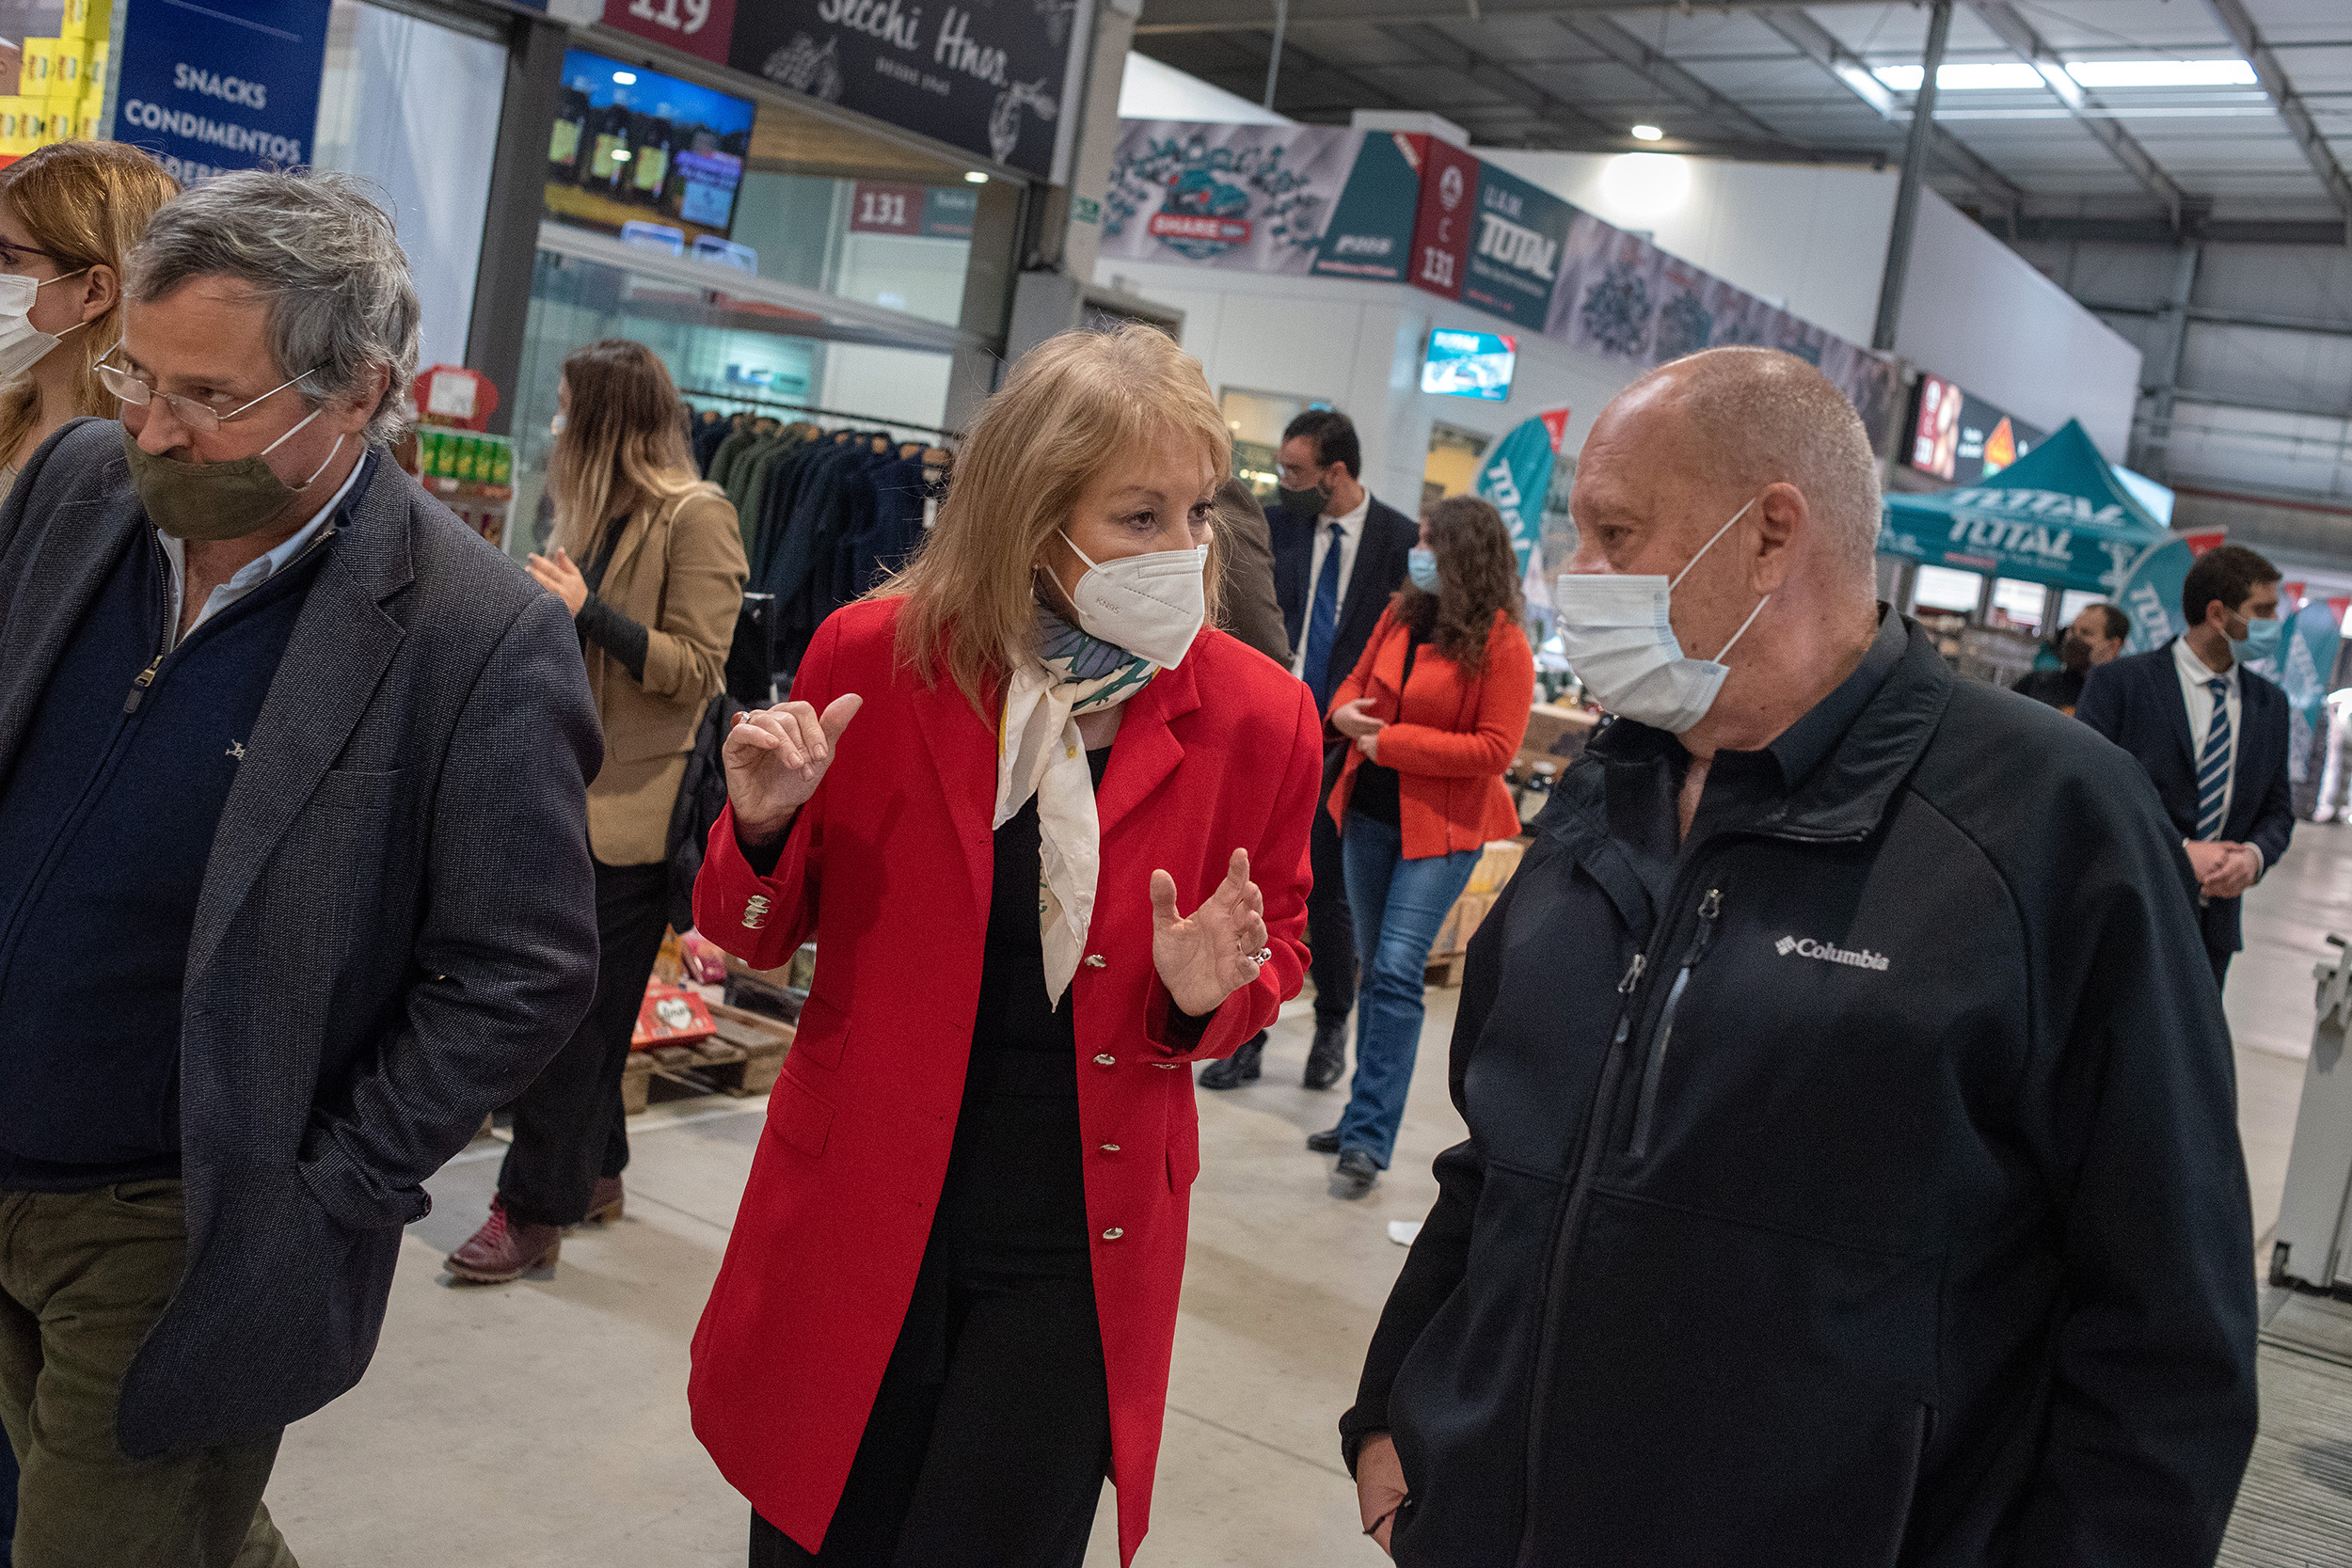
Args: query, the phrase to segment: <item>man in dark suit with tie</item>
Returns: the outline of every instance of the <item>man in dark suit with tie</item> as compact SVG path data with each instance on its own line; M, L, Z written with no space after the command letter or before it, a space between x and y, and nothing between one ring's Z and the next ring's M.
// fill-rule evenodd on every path
M1335 410L1309 410L1291 420L1278 453L1280 504L1267 515L1274 555L1276 590L1295 656L1294 672L1312 689L1318 707L1327 712L1331 693L1354 669L1381 613L1405 578L1408 553L1419 540L1416 521L1374 499L1360 483L1362 448L1351 420ZM1314 885L1308 903L1317 1027L1303 1079L1310 1089L1328 1088L1344 1070L1347 1019L1355 1002L1357 954L1343 879L1338 828L1318 809L1310 843ZM1259 1078L1263 1035L1202 1072L1204 1087L1227 1089ZM1325 792L1328 792L1348 744L1327 721Z
M2139 758L2178 831L2198 882L2201 927L2217 984L2224 979L2232 956L2242 946L2240 897L2286 850L2294 822L2288 781L2289 724L2286 698L2279 687L2242 667L2244 659L2275 657L2280 636L2279 570L2250 548L2225 545L2199 557L2185 579L2182 609L2189 629L2162 648L2094 668L2078 702L2076 716Z

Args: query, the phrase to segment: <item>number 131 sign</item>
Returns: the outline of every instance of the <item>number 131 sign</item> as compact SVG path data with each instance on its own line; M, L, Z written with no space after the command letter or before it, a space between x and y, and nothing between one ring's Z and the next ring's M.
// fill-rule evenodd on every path
M719 64L725 64L733 30L735 0L604 0L602 20L606 25L686 51Z

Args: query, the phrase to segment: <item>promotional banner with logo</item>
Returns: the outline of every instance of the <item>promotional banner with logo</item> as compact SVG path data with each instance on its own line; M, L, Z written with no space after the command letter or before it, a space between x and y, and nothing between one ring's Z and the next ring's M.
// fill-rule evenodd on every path
M1514 428L1486 455L1471 492L1494 504L1513 537L1525 592L1532 609L1549 609L1549 579L1541 542L1545 503L1570 411L1565 407L1541 413Z
M1971 484L2013 464L2046 438L2043 431L2010 416L1940 376L1922 374L1914 405L1910 439L1902 459L1914 469L1948 482Z
M1470 245L1462 300L1537 332L1543 329L1575 210L1560 198L1502 169L1480 165L1475 231Z
M2280 657L2274 663L2249 665L2280 686L2288 700L2290 723L2289 772L2292 783L2305 783L2315 736L2325 728L2328 684L2334 668L2340 638L2339 616L2327 602L2305 602L2298 610L2295 607L2300 596L2282 594L2280 614L2288 620L2281 636Z
M1413 216L1419 190L1421 156L1416 137L1396 134L1369 134L1361 140L1335 212L1324 230L1311 265L1313 274L1401 283L1406 277L1411 253Z
M1883 443L1899 385L1895 361L1804 321L1592 215L1449 143L1422 135L1352 132L1339 128L1125 120L1104 206L1103 256L1255 272L1341 276L1392 282L1400 236L1406 235L1403 280L1442 298L1470 305L1584 352L1644 369L1708 347L1756 343L1789 352L1819 367L1856 405L1876 446Z
M940 4L908 0L761 0L737 8L726 63L791 89L911 129L1037 176L1051 178L1079 8L1075 0L1030 0L1025 4ZM606 0L608 24L641 0ZM642 0L659 12L670 0Z
M1313 270L1327 228L1345 191L1367 134L1338 127L1130 121L1123 123L1106 190L1101 256L1163 263L1192 263L1257 273L1306 275Z
M2149 547L2169 537L2124 489L2078 422L2071 421L2033 453L1986 484L1925 495L1889 494L1883 500L1879 551L1920 561L2067 588L2115 594Z
M2127 653L2141 653L2160 647L2186 629L2180 607L2186 574L2197 557L2227 541L2225 530L2200 532L2169 534L2147 549L2124 573L2113 597L2133 624L2124 647Z
M1413 225L1411 283L1450 301L1459 301L1467 277L1470 247L1476 230L1474 203L1481 164L1474 156L1438 138L1415 135L1411 139L1422 154L1422 173Z
M231 170L269 166L305 166L310 161L331 6L328 0L244 0L233 12L159 0L116 0L120 46L113 136L149 151L184 184Z

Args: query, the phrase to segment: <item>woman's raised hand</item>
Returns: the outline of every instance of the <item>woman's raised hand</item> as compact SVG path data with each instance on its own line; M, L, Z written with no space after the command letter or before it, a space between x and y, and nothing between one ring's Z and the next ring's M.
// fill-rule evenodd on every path
M722 750L729 795L739 839L747 846L768 845L783 834L801 807L813 796L829 769L842 734L864 704L862 695L849 694L834 699L820 715L806 702L789 702L771 708L739 713Z
M1228 874L1216 892L1187 917L1178 917L1176 882L1166 870L1154 870L1150 883L1154 913L1153 956L1156 969L1177 1007L1197 1018L1213 1012L1231 993L1255 979L1263 962L1267 937L1262 892L1250 879L1248 850L1236 848L1230 859Z

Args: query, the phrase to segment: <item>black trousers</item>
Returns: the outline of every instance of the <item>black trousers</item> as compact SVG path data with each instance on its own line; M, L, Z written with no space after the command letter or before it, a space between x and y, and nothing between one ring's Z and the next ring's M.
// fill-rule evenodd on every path
M913 1312L886 1370L843 1494L818 1553L811 1554L755 1512L751 1526L749 1568L1081 1568L1110 1453L1106 1384L1090 1281L1002 1275L956 1280L948 1290L949 1342L944 1369L936 1369Z
M1336 747L1327 747L1323 781L1311 831L1311 868L1313 879L1308 902L1309 937L1311 948L1311 971L1316 987L1314 1011L1318 1025L1344 1023L1356 1001L1358 963L1352 911L1346 895L1340 831L1324 805L1334 786L1349 743L1343 742Z
M597 1178L619 1176L629 1158L620 1085L644 993L667 927L667 863L614 866L595 863L599 951L596 990L588 1012L566 1043L513 1105L512 1141L500 1173L499 1191L507 1212L519 1223L571 1226L585 1217Z

